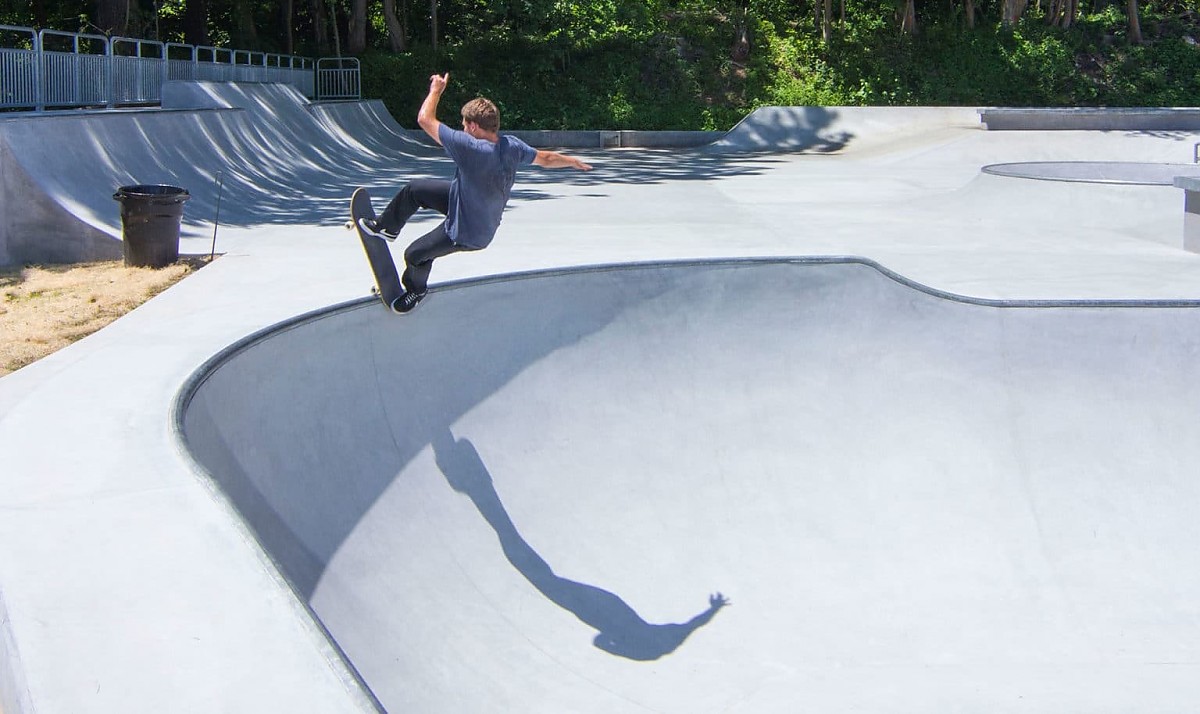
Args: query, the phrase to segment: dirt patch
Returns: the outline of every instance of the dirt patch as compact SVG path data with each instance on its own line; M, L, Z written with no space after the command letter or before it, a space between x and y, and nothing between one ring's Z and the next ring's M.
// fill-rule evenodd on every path
M0 268L0 377L36 361L102 328L207 264L207 258L189 258L161 269L126 267L121 260L80 264L32 266L21 268Z

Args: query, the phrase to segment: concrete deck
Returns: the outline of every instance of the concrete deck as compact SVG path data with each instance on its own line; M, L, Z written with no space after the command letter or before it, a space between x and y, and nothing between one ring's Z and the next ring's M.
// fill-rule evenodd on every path
M1031 162L1190 162L1197 133L1159 131L988 132L952 110L768 112L707 150L593 152L591 174L524 170L497 242L485 252L440 260L433 276L443 286L410 318L394 318L366 296L371 279L355 237L340 228L350 187L365 184L381 200L409 176L448 174L448 163L366 107L314 108L271 88L205 86L212 108L94 119L0 120L8 186L41 189L43 205L110 237L119 234L115 185L162 180L189 188L183 252L208 253L219 170L225 178L217 261L101 332L0 380L0 707L4 712L389 711L1178 711L1200 696L1200 567L1194 419L1200 256L1184 249L1183 191L1172 186L1033 181L979 172L987 164ZM762 141L781 125L796 128L790 153L762 153ZM633 269L562 272L570 267L649 262ZM705 616L717 590L733 604ZM520 279L478 279L548 269Z

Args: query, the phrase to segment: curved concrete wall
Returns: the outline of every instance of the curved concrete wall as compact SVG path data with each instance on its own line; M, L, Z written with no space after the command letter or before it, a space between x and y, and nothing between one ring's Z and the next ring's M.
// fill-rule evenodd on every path
M15 156L0 124L0 265L42 262L60 263L112 259L120 257L122 253L118 230L81 221L34 180Z
M331 133L350 137L365 144L371 150L379 153L406 152L423 149L428 151L432 146L422 130L406 130L391 116L380 99L351 102L331 102L315 103L308 106L309 113Z
M1032 711L1159 710L1200 697L1200 483L1193 474L1200 447L1193 434L1200 389L1200 311L1195 304L1106 307L969 303L920 291L862 263L786 261L637 267L530 276L438 289L414 315L397 319L372 300L305 318L249 340L213 362L182 397L182 431L189 449L218 482L385 706L391 711L690 712L893 711L997 711L1024 697Z

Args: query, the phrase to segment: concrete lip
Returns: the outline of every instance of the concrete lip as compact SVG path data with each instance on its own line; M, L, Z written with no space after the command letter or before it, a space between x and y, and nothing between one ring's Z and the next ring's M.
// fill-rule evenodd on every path
M1200 178L1200 164L1099 161L1045 161L993 164L982 166L981 172L993 175L1037 180L1135 185L1173 186L1177 177Z
M1200 131L1200 108L1192 107L993 107L978 110L980 118L989 130L1024 131Z
M1192 477L1200 443L1187 437L1200 388L1200 301L981 301L927 289L860 258L676 262L558 270L445 285L414 315L398 320L369 299L335 306L254 335L209 361L179 397L178 430L196 460L224 492L379 701L388 711L779 712L794 708L886 710L899 698L912 709L991 709L1015 698L1080 701L1080 689L1118 709L1156 708L1200 696L1200 666L1189 621L1200 596L1200 484Z

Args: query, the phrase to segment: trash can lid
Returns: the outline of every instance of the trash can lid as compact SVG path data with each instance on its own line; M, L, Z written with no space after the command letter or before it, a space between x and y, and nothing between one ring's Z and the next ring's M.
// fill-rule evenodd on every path
M116 193L124 195L176 196L177 195L187 195L188 191L181 187L160 184L154 185L141 184L140 185L121 186Z

